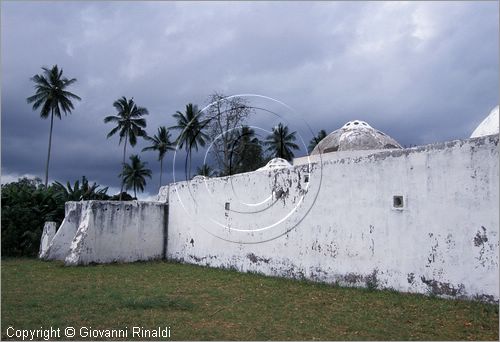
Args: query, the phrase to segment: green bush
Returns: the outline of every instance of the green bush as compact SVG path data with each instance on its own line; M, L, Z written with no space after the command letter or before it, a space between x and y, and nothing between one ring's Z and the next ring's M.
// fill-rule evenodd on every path
M33 179L23 178L16 182L6 184L1 186L1 210L2 240L1 244L2 250L2 256L34 256L38 253L40 239L45 221L54 221L60 224L64 217L64 198L52 185L46 189L42 184L40 179Z
M38 178L34 179L23 178L11 183L1 186L1 224L2 228L1 237L2 256L25 256L32 257L37 255L43 227L46 221L54 221L60 226L65 214L65 202L69 201L92 200L104 200L113 199L106 194L107 188L100 189L96 182L90 186L85 176L81 181L76 181L72 187L68 181L66 187L57 181L46 188ZM125 198L131 197L127 193Z

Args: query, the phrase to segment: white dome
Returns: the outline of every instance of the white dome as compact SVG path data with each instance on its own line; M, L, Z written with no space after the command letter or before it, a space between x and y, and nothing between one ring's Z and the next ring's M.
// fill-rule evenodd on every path
M480 124L479 124L470 137L471 138L479 137L488 135L497 134L499 133L499 108L498 104Z
M400 144L384 133L371 127L366 121L354 120L348 122L339 129L329 134L328 136L321 140L311 153L311 155L330 152L339 151L365 150L388 149L398 149L402 148Z
M264 166L256 170L259 171L275 169L279 169L284 168L291 167L291 165L286 159L280 158L276 158L272 159Z

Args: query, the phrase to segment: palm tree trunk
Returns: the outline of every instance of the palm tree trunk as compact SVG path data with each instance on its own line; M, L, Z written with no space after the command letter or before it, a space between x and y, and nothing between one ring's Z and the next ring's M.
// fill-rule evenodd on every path
M160 161L160 189L162 185L162 176L163 170L162 172L163 168L163 158L161 158Z
M188 179L191 179L191 161L192 151L190 148L189 153L189 164L188 175Z
M137 201L136 188L135 183L134 185L134 196Z
M125 138L124 150L123 154L122 169L122 175L121 188L119 196L119 201L123 200L122 199L122 195L124 183L124 177L123 170L125 163L126 149L128 134L128 132L127 131Z
M48 152L46 164L45 173L45 188L47 188L48 182L48 173L50 157L51 149L51 142L53 127L53 110L52 108L51 115L51 122L49 136Z

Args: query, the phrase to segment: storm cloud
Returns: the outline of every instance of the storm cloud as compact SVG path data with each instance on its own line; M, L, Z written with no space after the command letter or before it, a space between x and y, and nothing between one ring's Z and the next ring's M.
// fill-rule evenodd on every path
M117 137L105 138L112 126L103 123L104 116L116 114L111 104L121 96L133 97L137 104L149 110L147 132L153 135L159 125L174 126L173 114L191 102L203 107L211 93L217 91L227 94L260 94L279 100L291 107L303 120L289 120L290 129L298 131L307 144L313 133L323 128L329 133L352 119L360 119L389 134L403 145L423 144L467 137L499 101L499 2L257 2L23 2L1 1L2 102L2 182L26 174L43 177L50 120L42 120L25 100L35 92L30 77L41 72L41 66L59 65L67 76L79 79L70 90L82 97L71 115L55 121L50 171L50 180L73 181L84 175L91 180L117 189L122 150ZM140 154L154 172L144 197L157 192L159 165L155 153L145 152ZM256 114L253 123L268 130L279 121L274 117ZM172 181L172 154L166 156L165 181ZM204 156L204 149L195 154L194 164L200 165ZM139 153L146 144L140 140L130 153Z

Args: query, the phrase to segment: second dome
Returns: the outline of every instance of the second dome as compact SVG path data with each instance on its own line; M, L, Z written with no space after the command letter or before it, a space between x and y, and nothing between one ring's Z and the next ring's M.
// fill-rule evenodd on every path
M402 149L401 145L391 137L380 131L375 129L364 121L358 120L354 120L348 122L341 128L332 132L318 143L311 153L311 155L339 151L368 150L385 149Z

